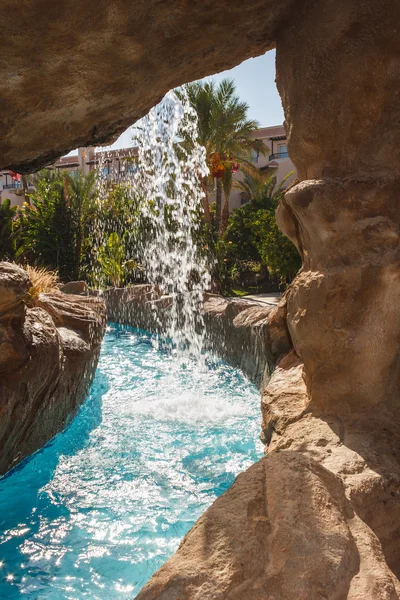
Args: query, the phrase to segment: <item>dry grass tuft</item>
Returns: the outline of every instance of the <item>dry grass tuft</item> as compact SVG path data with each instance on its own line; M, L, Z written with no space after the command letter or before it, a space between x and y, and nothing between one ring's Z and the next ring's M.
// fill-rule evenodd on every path
M26 296L25 301L28 306L35 306L36 297L41 293L59 292L57 284L58 282L58 276L56 272L43 268L34 267L27 265L29 266L24 267L28 274L32 285Z

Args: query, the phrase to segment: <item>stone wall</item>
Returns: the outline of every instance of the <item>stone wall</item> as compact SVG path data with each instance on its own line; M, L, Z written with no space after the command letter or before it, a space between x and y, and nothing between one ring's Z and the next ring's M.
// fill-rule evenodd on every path
M24 299L30 287L29 275L16 265L2 262L0 268L0 475L5 473L25 458L40 448L64 428L77 411L87 394L95 372L102 339L105 328L105 308L103 302L98 299L67 295L60 292L52 294L39 294L32 309L26 306Z
M209 351L224 359L233 366L240 369L260 388L268 380L279 358L292 348L286 325L286 306L285 299L276 307L259 302L245 299L227 298L212 294L208 294L203 305L204 324L206 333L205 344ZM162 334L168 321L170 301L168 297L159 298L149 285L137 285L129 288L120 288L106 290L102 296L106 304L109 320Z

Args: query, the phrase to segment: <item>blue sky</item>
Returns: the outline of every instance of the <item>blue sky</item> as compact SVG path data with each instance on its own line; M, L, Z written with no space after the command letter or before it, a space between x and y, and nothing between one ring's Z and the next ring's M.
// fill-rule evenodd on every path
M283 111L280 98L275 86L275 51L271 51L260 57L247 60L238 66L232 69L213 76L211 77L218 82L227 77L235 80L237 91L240 98L248 103L249 107L249 117L258 120L261 126L277 125L283 123ZM130 133L128 129L111 147L112 149L127 147L131 146Z
M228 71L227 71L211 77L218 82L225 78L230 78L235 80L237 90L238 94L242 100L246 101L249 106L249 117L257 120L263 126L277 125L283 123L283 111L280 98L275 85L275 51L271 51L260 57L247 60L238 66Z
M227 77L234 79L239 97L248 103L249 107L249 117L258 121L261 126L279 125L283 123L283 111L280 98L275 85L275 51L271 51L260 57L250 59L230 70L211 76L218 82ZM119 137L119 138L111 147L112 149L128 147L131 146L131 135L129 129ZM76 153L76 149L72 153Z

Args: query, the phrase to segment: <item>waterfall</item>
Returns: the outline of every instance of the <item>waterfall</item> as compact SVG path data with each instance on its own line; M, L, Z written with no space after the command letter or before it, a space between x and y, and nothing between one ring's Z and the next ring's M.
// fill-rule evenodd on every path
M200 238L202 199L203 192L201 182L208 172L205 149L197 143L197 115L190 105L184 91L177 93L172 91L143 118L131 128L135 150L132 155L131 168L125 170L118 180L126 185L128 194L140 201L137 205L140 216L140 225L147 235L141 237L140 260L147 280L153 287L155 295L164 297L163 305L169 302L169 311L157 309L157 299L154 303L154 311L164 338L171 340L174 350L181 354L190 354L200 358L203 344L204 326L201 308L205 291L209 289L211 281L208 263Z

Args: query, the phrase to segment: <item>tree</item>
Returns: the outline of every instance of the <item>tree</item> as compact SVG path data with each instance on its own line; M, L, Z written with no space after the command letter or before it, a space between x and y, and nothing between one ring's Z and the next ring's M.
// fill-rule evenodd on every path
M74 226L76 240L75 247L75 255L74 278L79 278L81 274L82 251L84 239L85 224L89 214L94 209L98 195L96 183L96 173L94 170L85 176L79 170L73 176L69 175L65 178L64 188L71 212Z
M141 271L141 266L133 259L126 260L126 253L125 240L121 238L115 231L109 235L107 239L100 248L98 259L100 266L99 281L99 285L110 282L115 287L121 287L133 273Z
M206 151L207 162L210 168L210 179L202 182L205 193L205 211L209 216L208 199L208 190L210 186L210 180L216 179L216 220L217 228L222 236L226 228L229 215L229 197L232 187L232 174L239 168L246 172L257 172L256 166L250 161L254 152L264 153L266 149L261 140L254 139L253 135L259 126L258 122L247 118L248 105L240 100L236 93L234 80L224 79L217 87L214 82L195 82L185 86L189 101L196 112L198 117L198 142L205 147ZM224 192L225 200L222 208L222 196Z
M245 262L258 262L266 267L270 276L277 277L281 284L285 284L293 278L301 265L301 260L297 250L290 240L280 232L275 219L275 211L282 195L283 182L277 187L275 177L271 176L264 180L248 176L238 185L248 194L250 202L238 209L230 216L228 226L219 246L219 261L223 264L221 270L226 278L234 271L240 270L240 263Z
M146 239L153 235L148 221L142 213L141 207L146 200L139 198L128 183L110 185L105 196L99 201L94 203L84 220L81 273L90 284L95 286L108 284L112 280L107 272L111 264L108 260L110 235L117 234L111 240L111 247L116 251L118 238L122 252L120 262L123 267L123 283L143 281L144 275L141 265Z
M276 176L273 174L265 174L260 171L256 173L246 173L243 180L234 181L234 186L245 194L247 200L257 205L262 208L276 209L282 194L284 186L287 180L293 175L293 171L289 172L282 180L278 186L276 182Z
M96 204L97 195L95 171L86 176L78 171L72 175L58 172L52 169L45 169L30 177L30 181L34 187L34 191L28 194L28 201L24 203L20 211L18 225L18 256L32 263L59 271L60 278L68 280L77 279L82 275L83 246L86 220Z
M24 204L20 210L18 219L17 256L31 263L58 271L61 280L70 280L76 277L76 256L75 252L76 238L73 215L66 196L65 183L64 177L47 169L35 175L35 189L29 196L29 202Z
M109 280L114 287L120 287L124 278L124 268L123 264L124 254L124 249L123 244L119 236L116 232L110 234L107 240L100 249L99 256L99 261L102 268L102 273L107 280Z
M13 234L13 223L16 213L16 207L12 207L9 199L4 199L0 204L0 260L10 260L14 258L15 250L15 240Z

